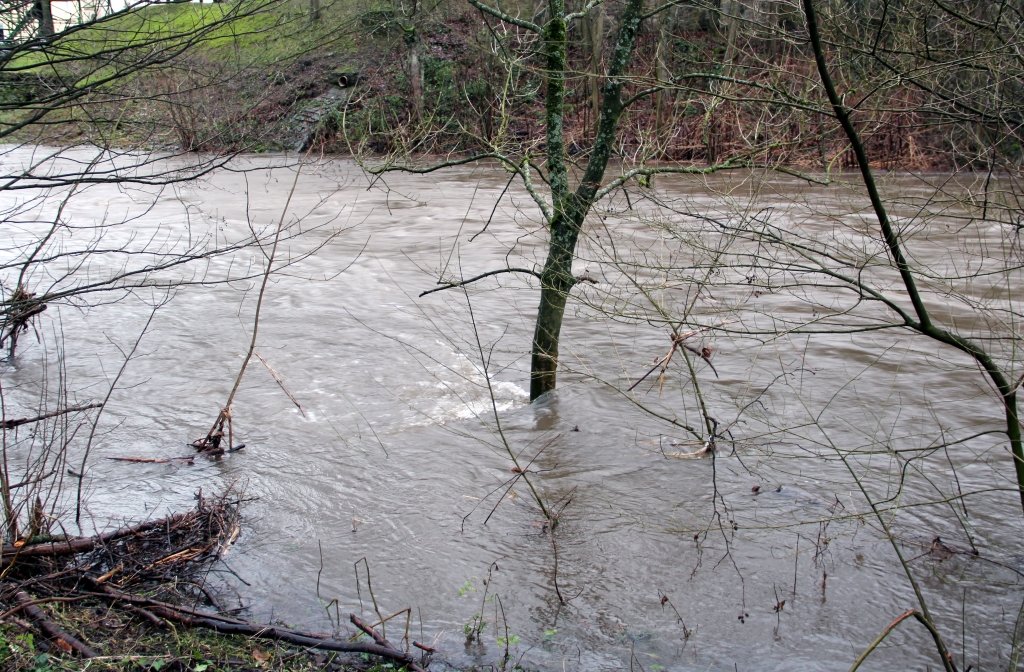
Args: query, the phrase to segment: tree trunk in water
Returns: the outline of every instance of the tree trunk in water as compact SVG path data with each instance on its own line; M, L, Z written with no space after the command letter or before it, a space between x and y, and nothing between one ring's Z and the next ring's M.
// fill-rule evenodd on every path
M548 283L542 279L541 298L536 321L533 350L531 360L531 376L530 395L531 401L545 393L555 389L558 360L559 336L569 291Z
M568 296L575 282L572 272L575 245L580 226L571 222L564 216L556 216L551 229L552 242L548 257L541 275L541 296L536 320L531 362L531 376L530 395L531 401L555 388L559 351L560 332Z
M614 50L602 90L599 119L590 156L578 187L570 193L565 157L564 118L567 53L565 10L564 0L550 0L551 17L543 30L547 73L545 109L548 179L552 197L552 207L548 223L550 231L548 254L541 276L541 297L536 320L531 359L531 401L555 389L561 328L568 296L575 282L572 272L576 244L584 221L595 199L612 152L618 122L623 109L621 95L624 80L623 76L631 59L636 36L642 19L644 0L629 0L622 16Z

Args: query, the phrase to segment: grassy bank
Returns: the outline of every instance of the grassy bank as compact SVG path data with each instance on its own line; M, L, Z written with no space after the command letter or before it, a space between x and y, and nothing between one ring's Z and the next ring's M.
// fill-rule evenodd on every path
M322 94L331 85L334 68L351 69L346 57L359 50L350 27L356 23L360 5L353 2L324 3L318 21L311 21L306 3L275 0L244 0L234 3L204 4L180 3L147 5L71 30L49 43L16 45L5 64L0 60L0 139L53 144L91 143L127 147L181 148L190 151L248 150L253 151L281 149L293 144L295 129L287 126L304 101Z
M315 652L274 643L186 628L159 628L138 619L109 614L104 604L83 604L48 606L48 612L57 623L70 630L87 631L100 657L83 660L68 655L29 630L10 623L0 623L0 670L28 672L67 672L87 670L99 672L224 672L261 670L269 672L308 672L314 670L335 670L341 672L382 672L403 669L393 663L344 660L340 654Z
M352 49L351 34L337 31L339 26L350 24L359 13L357 2L336 2L323 5L320 21L311 21L306 3L281 0L242 0L215 4L175 3L145 5L72 28L47 45L15 52L4 68L7 72L36 69L39 74L51 74L56 71L66 75L76 73L76 59L101 58L127 50L162 49L170 46L187 47L188 54L211 62L232 63L248 63L270 68L318 48ZM184 55L169 51L168 56Z

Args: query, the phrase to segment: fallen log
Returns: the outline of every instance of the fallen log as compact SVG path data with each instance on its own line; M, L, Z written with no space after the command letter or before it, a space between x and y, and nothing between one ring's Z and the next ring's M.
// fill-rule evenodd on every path
M177 462L183 462L189 464L194 464L195 455L182 456L166 458L127 457L107 457L108 460L132 463L155 464L167 464Z
M123 527L109 532L89 537L75 537L64 539L56 539L30 544L4 544L0 550L0 560L6 562L10 558L66 555L91 551L100 545L132 535L161 527L169 527L187 518L192 512L176 514L160 519Z
M186 608L144 597L119 591L105 584L101 594L112 601L127 604L163 619L191 627L209 629L222 634L243 635L251 638L272 640L294 645L328 651L371 655L387 659L404 665L413 672L426 672L414 656L393 646L373 631L374 643L341 641L328 636L305 632L269 625L260 625L216 614ZM361 622L353 613L350 617L353 623Z
M403 651L369 642L345 642L328 637L299 632L278 627L226 622L213 617L188 616L161 608L154 608L154 613L165 618L190 626L207 628L223 634L245 635L252 638L274 640L305 647L331 651L374 655L406 665L408 669L417 672L425 672L413 656Z

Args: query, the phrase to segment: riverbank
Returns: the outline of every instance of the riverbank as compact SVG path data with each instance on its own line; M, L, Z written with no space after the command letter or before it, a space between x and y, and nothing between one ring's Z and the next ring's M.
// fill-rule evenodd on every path
M526 55L532 49L529 35L506 34L467 3L444 2L409 13L390 6L338 0L320 5L315 14L306 0L250 0L212 5L181 3L154 5L57 40L42 51L17 52L4 68L5 101L22 97L27 107L20 114L38 113L42 90L75 77L80 88L104 76L110 80L87 96L57 107L15 134L20 141L63 145L79 143L208 152L299 151L396 159L413 155L463 155L482 152L522 158L545 152L543 69ZM637 94L672 71L695 72L690 81L637 97L622 116L616 152L625 160L638 163L673 162L706 166L732 159L752 165L799 167L820 170L849 168L855 164L840 130L824 104L811 102L805 89L814 68L812 56L782 33L776 38L752 37L743 49L722 50L723 26L704 10L679 10L641 31L630 71L629 95ZM944 169L962 159L949 149L960 140L928 123L917 96L907 88L885 84L859 103L858 118L874 164L889 169ZM588 73L602 70L611 50L612 27L603 24L600 43L578 33L570 36L569 92L564 124L567 152L580 161L586 156L595 133L601 78ZM107 54L125 48L123 73L110 73ZM147 61L154 43L174 45L168 57ZM861 91L869 88L868 72L849 72ZM19 117L17 109L3 112L7 120Z
M212 500L201 497L195 509L89 537L40 534L2 549L3 571L0 586L0 670L44 672L85 669L118 672L149 670L225 671L262 669L277 672L302 672L308 670L367 671L421 669L412 655L396 648L372 625L351 616L359 637L343 639L338 635L299 632L276 623L254 624L241 617L245 607L230 609L221 602L226 597L208 583L210 572L241 534L238 496L231 492ZM429 649L421 647L419 653L426 656Z
M227 672L259 670L270 672L306 672L314 670L333 670L339 672L381 672L399 669L392 663L344 662L338 654L317 652L273 642L255 642L244 636L221 635L213 632L183 628L157 627L138 618L111 619L102 603L75 602L71 605L47 606L48 612L53 621L70 630L89 629L91 641L102 655L87 661L66 655L30 630L11 623L0 624L0 670L30 670L34 672L70 672L86 669L107 672L128 672L177 670L193 672ZM95 627L100 621L108 628Z
M155 625L137 616L113 614L102 601L76 600L66 603L51 603L45 606L48 617L62 629L88 633L88 639L97 652L97 657L86 659L73 656L34 632L12 620L0 624L0 671L75 672L86 669L101 672L159 672L163 671L214 672L304 672L328 670L334 672L392 672L406 668L398 664L366 656L362 657L256 639L246 635L233 635L198 629Z

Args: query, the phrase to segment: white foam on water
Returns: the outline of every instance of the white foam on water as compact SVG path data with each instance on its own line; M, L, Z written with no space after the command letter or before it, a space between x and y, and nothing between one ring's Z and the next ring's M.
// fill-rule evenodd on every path
M419 380L399 382L395 393L407 406L408 412L403 415L401 429L477 419L486 421L495 411L502 412L528 402L528 392L517 383L500 380L488 380L480 365L464 354L454 351L449 343L435 338L429 359L418 358L422 374Z

